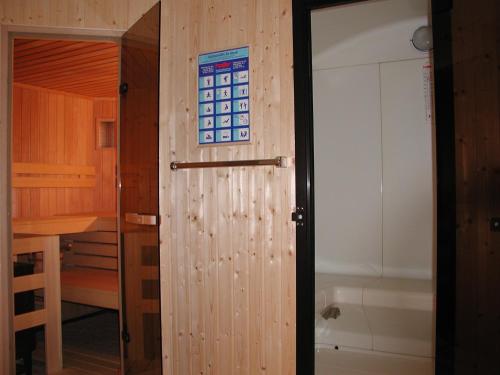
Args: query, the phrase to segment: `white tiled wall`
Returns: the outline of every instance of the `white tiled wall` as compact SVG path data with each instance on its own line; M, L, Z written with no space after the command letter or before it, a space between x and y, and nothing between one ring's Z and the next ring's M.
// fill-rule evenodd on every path
M432 279L433 249L433 189L432 125L426 117L429 110L429 100L424 91L424 78L428 70L428 54L417 51L410 42L413 31L427 22L427 0L376 0L364 3L337 7L312 12L314 110L316 234L316 271L321 272L358 275L421 278Z
M380 64L381 82L382 129L383 179L383 275L391 277L432 278L433 255L433 177L432 122L426 121L426 100L424 92L424 77L429 65L428 58Z
M381 185L382 181L380 92L379 71L378 65L367 65L318 71L314 71L314 109L315 131L315 176L316 218L315 222L317 243L316 248L316 267L318 272L347 273L361 275L379 275L382 271L382 208Z

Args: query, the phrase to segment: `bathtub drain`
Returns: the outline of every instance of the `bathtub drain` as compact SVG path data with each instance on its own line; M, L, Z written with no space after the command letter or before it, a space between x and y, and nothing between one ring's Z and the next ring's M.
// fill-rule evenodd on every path
M321 315L325 320L332 319L337 319L340 315L340 309L336 306L332 304L331 304L327 306L321 311Z

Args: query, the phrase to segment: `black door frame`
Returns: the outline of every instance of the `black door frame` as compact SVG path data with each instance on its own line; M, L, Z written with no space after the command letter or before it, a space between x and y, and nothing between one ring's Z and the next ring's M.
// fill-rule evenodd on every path
M454 374L455 302L455 251L456 247L455 230L456 216L455 173L455 144L451 23L452 0L432 0L432 17L434 46L433 57L435 101L437 201L437 250L436 357L436 375ZM297 375L314 375L315 335L314 331L315 279L314 194L313 103L311 37L310 11L321 8L370 0L292 0L293 4L294 91L295 99L296 198L297 210L304 211L304 222L297 226L296 242L297 250L297 307L296 311L297 325L296 339L297 345Z

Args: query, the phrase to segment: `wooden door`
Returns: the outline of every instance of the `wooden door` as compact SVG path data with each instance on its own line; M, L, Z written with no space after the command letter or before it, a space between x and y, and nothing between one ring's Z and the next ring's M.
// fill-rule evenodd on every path
M124 34L122 39L120 133L120 190L122 297L122 333L124 353L125 374L161 374L161 322L160 313L158 223L158 92L159 64L159 27L160 7L159 2Z

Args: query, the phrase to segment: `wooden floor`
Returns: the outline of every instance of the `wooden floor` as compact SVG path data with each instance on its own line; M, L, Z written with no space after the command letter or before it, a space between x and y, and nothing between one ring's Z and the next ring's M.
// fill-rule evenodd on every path
M64 370L57 374L66 375L115 375L120 374L120 365L118 327L118 317L116 312L106 312L101 314L77 321L69 323L63 325L63 356ZM43 337L40 337L37 344L37 349L34 353L33 358L34 367L32 373L36 375L45 373L43 357L44 359Z

